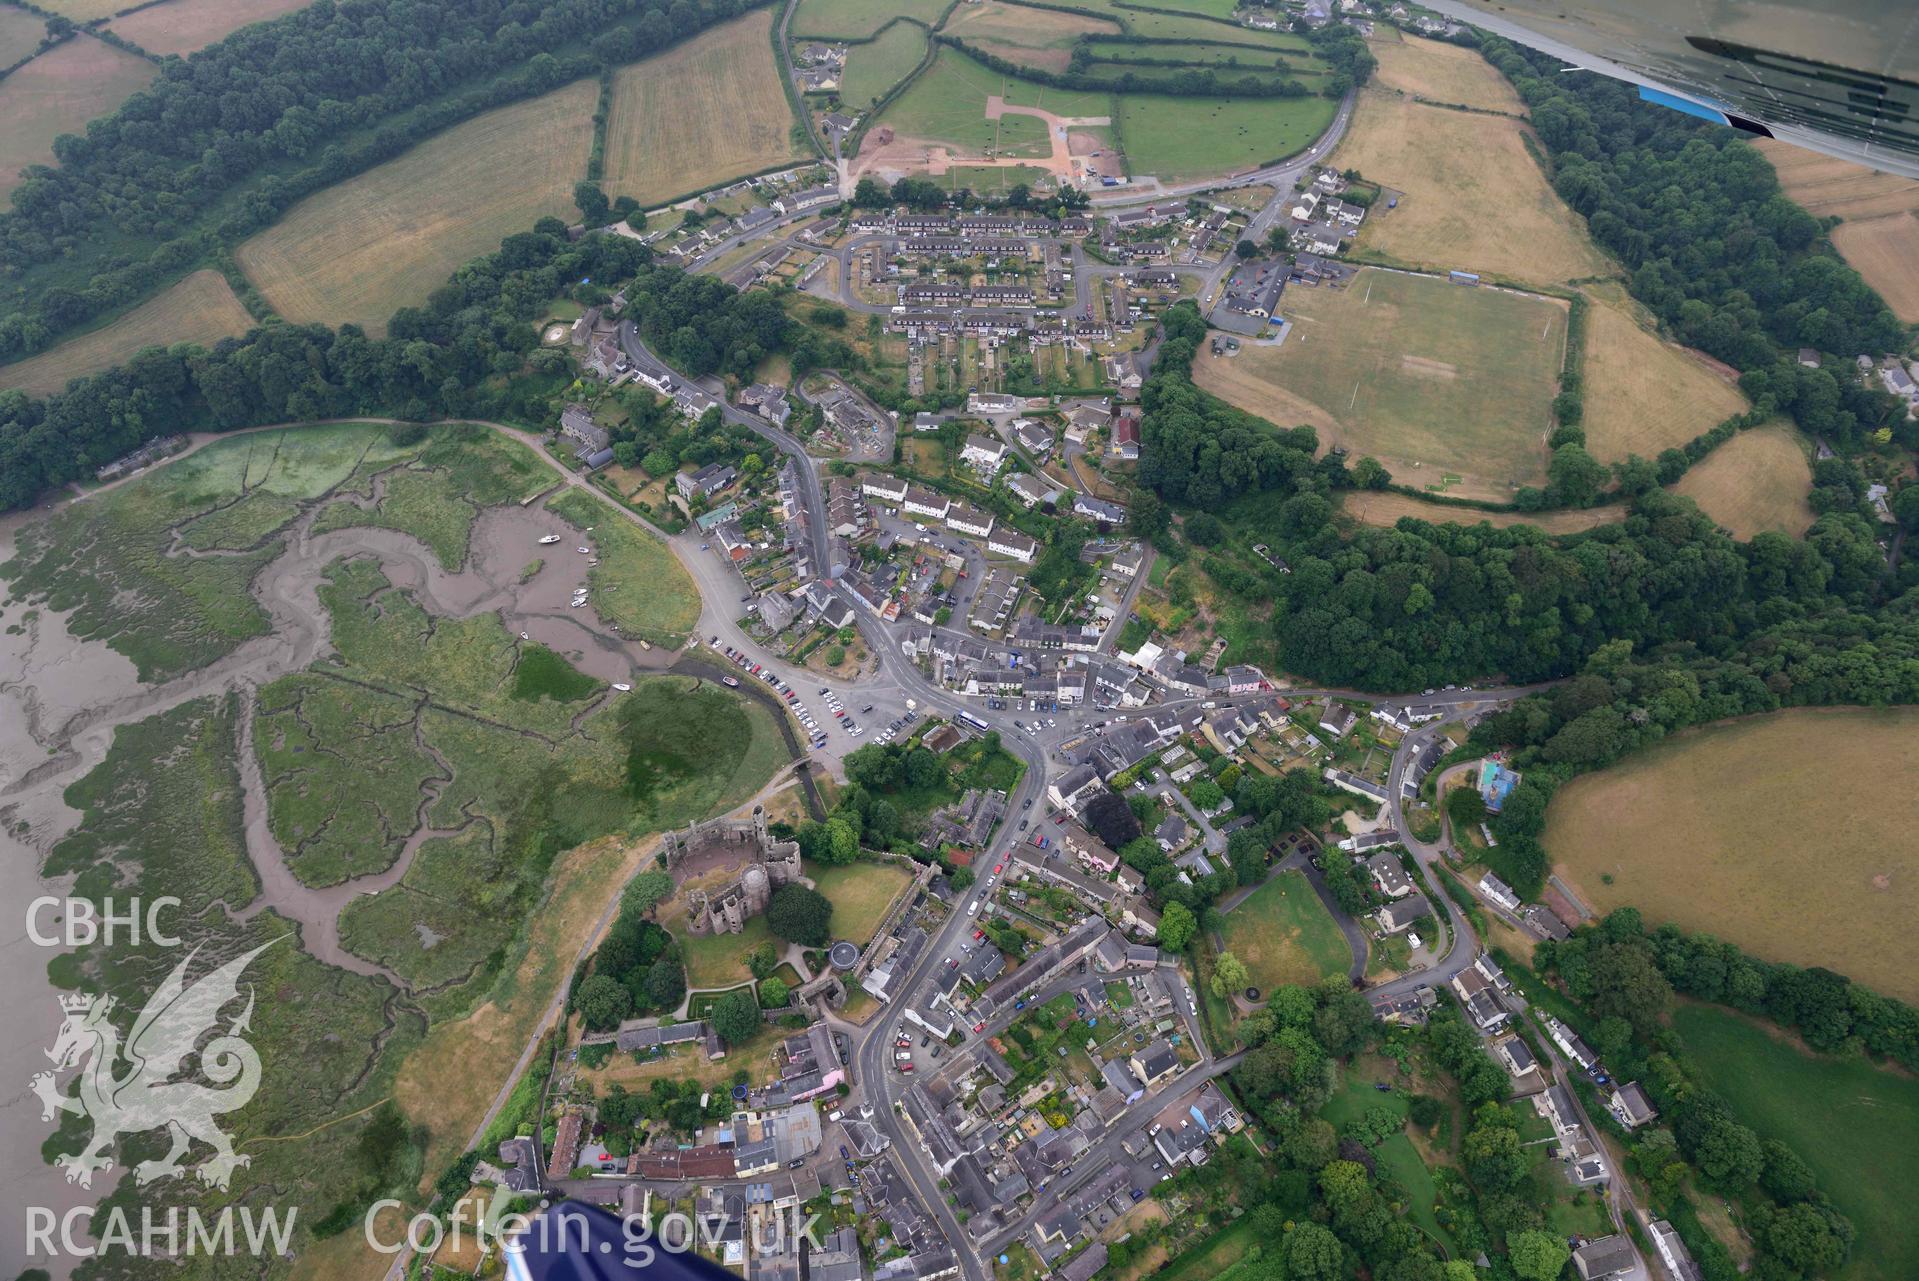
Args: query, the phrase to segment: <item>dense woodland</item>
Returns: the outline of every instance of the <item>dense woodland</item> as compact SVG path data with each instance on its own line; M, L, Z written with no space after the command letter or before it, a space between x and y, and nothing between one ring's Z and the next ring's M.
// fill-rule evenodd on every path
M404 151L428 134L493 106L528 97L649 53L752 7L743 0L322 0L277 20L250 25L187 59L168 58L151 86L129 98L117 111L56 142L57 167L31 166L0 221L0 271L13 280L0 321L0 361L41 349L66 330L143 297L208 256L273 222L295 201Z
M1481 50L1514 84L1528 106L1534 128L1552 156L1555 190L1587 220L1593 239L1620 260L1630 274L1629 287L1679 339L1746 373L1741 384L1757 404L1788 412L1807 431L1847 445L1888 426L1903 445L1919 445L1919 427L1894 418L1892 398L1828 371L1802 368L1791 358L1802 345L1844 359L1906 349L1909 334L1874 291L1822 241L1821 223L1784 194L1770 163L1738 133L1640 102L1633 86L1599 75L1562 76L1562 60L1489 38Z
M573 378L567 355L538 349L535 326L554 298L571 292L597 302L605 291L574 282L629 280L627 296L648 340L698 371L748 369L761 353L786 346L786 319L763 293L741 295L713 281L650 265L650 249L629 237L595 236L570 243L563 223L546 218L532 231L508 237L497 252L463 267L423 305L396 312L385 338L373 339L356 327L273 325L211 348L149 349L122 367L71 384L68 390L41 401L17 390L0 394L0 510L24 507L49 488L90 477L96 468L158 435L372 414L423 420L453 416L503 420L541 428L551 425L551 402ZM664 442L651 434L640 441L644 453Z

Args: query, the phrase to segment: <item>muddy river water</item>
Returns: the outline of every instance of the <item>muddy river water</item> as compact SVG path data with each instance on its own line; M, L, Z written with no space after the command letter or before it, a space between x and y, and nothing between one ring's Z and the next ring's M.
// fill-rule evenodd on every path
M239 770L244 796L246 846L263 888L242 916L270 908L301 924L303 945L321 960L361 974L393 974L344 950L339 941L338 914L356 896L388 888L403 877L420 843L440 833L420 826L387 870L320 890L304 886L293 876L269 830L266 799L252 743L253 691L282 675L303 669L329 652L328 621L317 594L325 567L344 556L376 557L390 581L413 594L428 612L457 618L495 612L509 630L561 652L583 671L610 683L668 665L676 655L662 649L647 651L611 630L591 607L571 608L572 595L585 584L589 558L575 549L590 539L538 503L483 511L474 526L466 568L450 574L421 542L405 534L368 527L312 533L318 506L308 509L284 534L287 549L257 575L250 590L271 618L271 631L199 670L160 684L142 684L132 663L100 642L75 640L62 617L15 602L0 608L0 974L0 1017L8 1031L0 1040L0 1191L0 1264L10 1272L26 1254L26 1208L83 1206L100 1193L71 1187L39 1154L51 1128L27 1082L43 1068L62 1017L46 967L57 952L35 944L27 934L27 904L40 895L64 895L67 886L38 875L49 849L81 820L61 794L104 759L116 729L196 698L238 690L243 695ZM11 558L18 531L32 515L0 521L0 564ZM422 816L445 780L430 780L422 790ZM543 567L523 583L521 574L536 557ZM543 546L537 540L551 533L561 541Z

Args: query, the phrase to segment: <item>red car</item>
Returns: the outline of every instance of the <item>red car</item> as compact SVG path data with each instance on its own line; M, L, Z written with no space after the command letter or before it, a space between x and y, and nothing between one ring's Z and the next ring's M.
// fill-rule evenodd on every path
M994 874L999 874L1003 871L1005 864L1002 862L995 865L993 869Z
M982 1021L974 1025L972 1030L973 1030L975 1034L983 1033L985 1023Z
M976 940L983 939L985 933L980 929L975 929L973 932L973 938Z

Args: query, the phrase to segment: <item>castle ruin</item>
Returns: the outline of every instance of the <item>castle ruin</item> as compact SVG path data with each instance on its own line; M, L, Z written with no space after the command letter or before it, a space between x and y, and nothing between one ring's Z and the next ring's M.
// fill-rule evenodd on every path
M668 870L684 885L687 871L694 875L745 860L732 878L717 888L686 888L689 930L696 934L740 933L749 919L766 911L773 890L788 884L802 882L800 847L796 841L772 839L763 806L755 806L748 821L717 819L663 835L661 852Z

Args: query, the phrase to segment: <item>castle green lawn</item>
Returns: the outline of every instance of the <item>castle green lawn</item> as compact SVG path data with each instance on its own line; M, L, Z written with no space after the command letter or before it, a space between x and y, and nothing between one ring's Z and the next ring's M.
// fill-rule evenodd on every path
M833 906L831 930L834 937L847 939L862 947L870 940L886 911L900 892L912 879L908 872L892 863L858 862L843 866L811 865L806 870L819 892L829 899Z
M761 943L771 943L776 950L783 949L783 943L772 936L764 915L748 918L741 933L693 934L686 928L686 918L682 913L664 923L679 942L686 965L689 990L728 988L750 980L752 976L745 962L746 955Z
M1162 180L1230 173L1298 153L1319 136L1332 120L1337 103L1323 97L1285 98L1238 98L1182 97L1154 94L1126 94L1118 97L1118 122L1129 174L1158 176Z
M1674 1012L1674 1025L1686 1047L1686 1059L1703 1083L1726 1099L1736 1117L1765 1138L1778 1138L1804 1159L1817 1175L1819 1187L1852 1222L1858 1232L1850 1263L1836 1276L1846 1281L1888 1281L1919 1276L1919 1219L1911 1213L1913 1190L1919 1187L1919 1079L1873 1066L1869 1061L1815 1055L1752 1019L1717 1006L1685 1002Z

